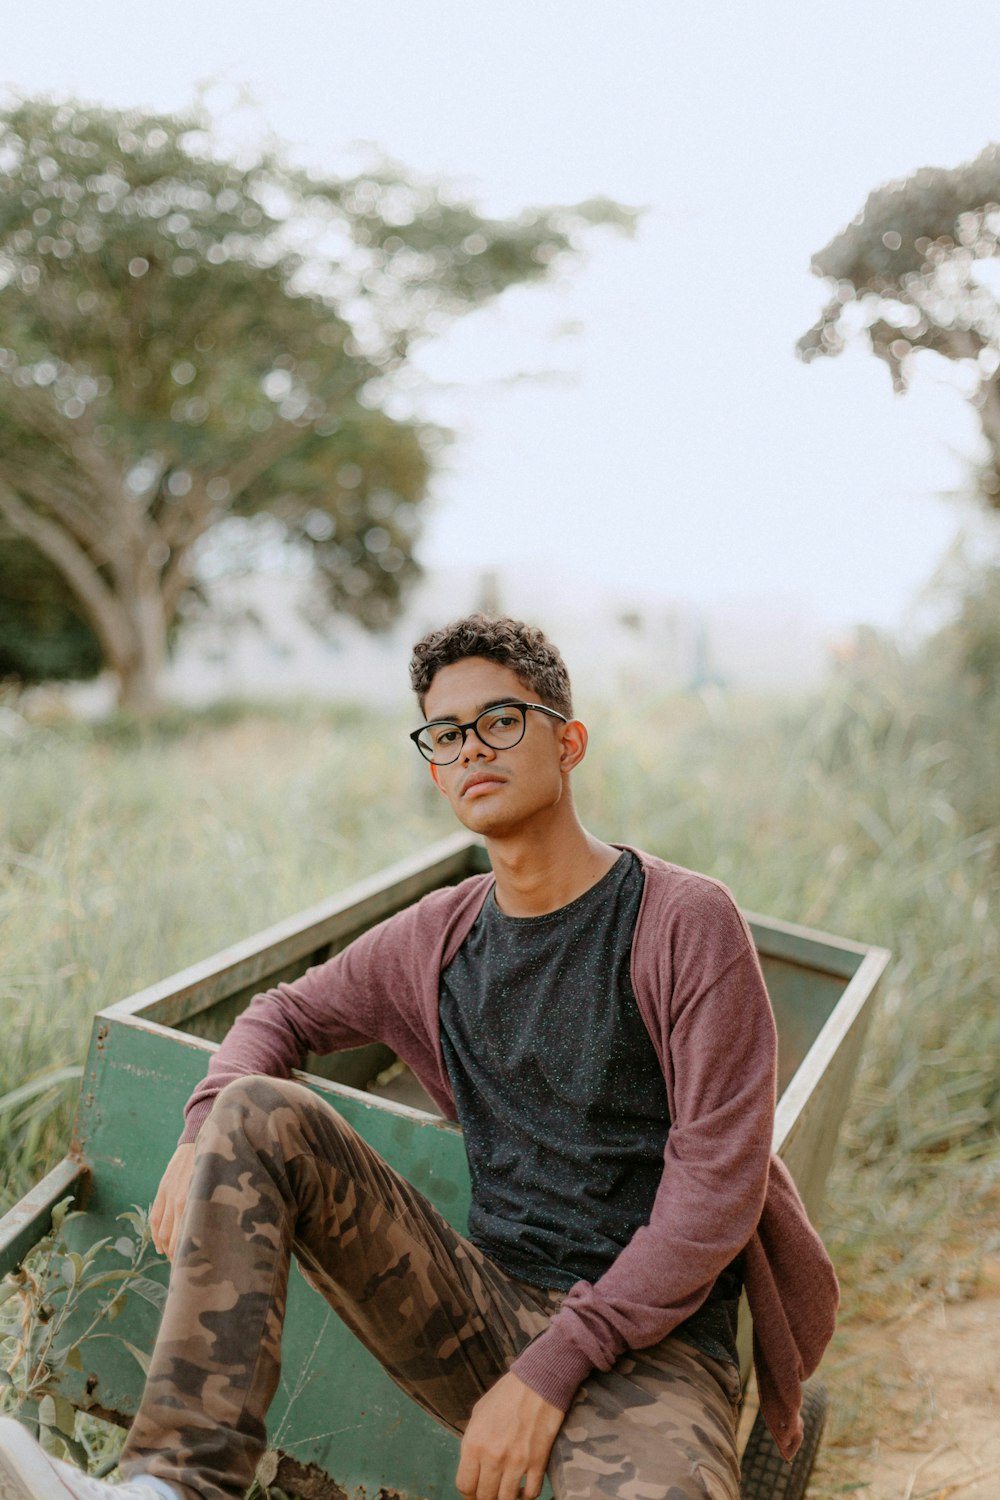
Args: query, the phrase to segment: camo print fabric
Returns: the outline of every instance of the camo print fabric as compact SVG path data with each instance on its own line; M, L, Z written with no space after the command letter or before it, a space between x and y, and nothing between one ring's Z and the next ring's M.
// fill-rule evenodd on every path
M288 1271L293 1250L309 1280L408 1395L451 1431L461 1434L473 1406L557 1310L564 1294L515 1281L451 1228L427 1200L390 1168L326 1102L298 1083L252 1076L226 1086L200 1132L189 1200L144 1397L120 1464L127 1477L146 1472L206 1500L243 1495L265 1446L265 1415L277 1386ZM548 1473L558 1500L601 1495L632 1500L737 1500L740 1482L734 1444L738 1373L680 1341L668 1339L591 1376L578 1391L553 1450Z

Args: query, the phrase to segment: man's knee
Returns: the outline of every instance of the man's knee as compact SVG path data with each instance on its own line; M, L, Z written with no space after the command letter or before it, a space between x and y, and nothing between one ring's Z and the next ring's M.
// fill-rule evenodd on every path
M213 1104L213 1110L251 1110L267 1114L276 1109L287 1108L300 1108L315 1097L307 1087L295 1081L258 1074L250 1074L233 1079L220 1090Z
M315 1122L321 1114L327 1127L340 1121L340 1117L302 1083L262 1075L247 1075L229 1082L217 1095L203 1129L204 1139L220 1135L227 1137L238 1135L257 1147L271 1147L282 1141L301 1149L304 1142L315 1134Z

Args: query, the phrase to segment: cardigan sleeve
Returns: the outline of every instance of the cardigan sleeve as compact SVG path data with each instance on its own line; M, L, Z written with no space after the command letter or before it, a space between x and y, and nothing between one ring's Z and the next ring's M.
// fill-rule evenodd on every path
M287 1078L293 1069L300 1067L309 1051L322 1054L359 1046L376 1039L370 1017L368 973L372 950L379 942L379 928L374 928L325 963L311 968L295 982L284 983L254 997L248 1008L239 1016L210 1061L208 1072L185 1105L185 1123L180 1143L194 1141L218 1093L236 1078L256 1074Z
M322 1055L378 1041L388 1043L412 1068L446 1118L454 1119L454 1104L440 1058L437 1037L438 972L471 925L493 877L471 876L456 886L439 888L368 930L329 960L308 970L301 978L257 995L212 1056L207 1075L186 1105L182 1142L194 1140L218 1092L235 1078L252 1074L285 1077L311 1052Z
M607 1370L626 1349L644 1348L664 1338L702 1304L722 1269L747 1245L758 1223L766 1190L775 1101L776 1035L772 1012L750 934L727 892L713 882L692 875L681 900L652 910L653 940L636 935L632 979L664 1068L671 1118L662 1173L650 1217L595 1283L576 1282L549 1326L513 1363L513 1372L551 1403L566 1410L576 1389L592 1368Z

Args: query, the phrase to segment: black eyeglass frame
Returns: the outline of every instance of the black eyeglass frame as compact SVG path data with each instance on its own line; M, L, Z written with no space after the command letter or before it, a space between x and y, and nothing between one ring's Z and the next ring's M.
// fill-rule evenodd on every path
M422 757L429 763L441 766L452 764L460 758L469 731L473 730L480 741L491 749L502 750L513 748L523 740L527 725L527 711L537 711L566 723L571 722L567 717L545 705L515 700L506 700L486 707L474 720L459 724L451 720L439 720L429 721L410 733L409 738L413 741ZM490 714L494 714L505 708L515 708L521 711L523 720L520 734L517 739L506 745L500 746L494 745L482 735L478 727L481 720ZM461 739L452 758L446 761L439 760L428 754L420 741L420 737L429 729L439 725L461 731Z

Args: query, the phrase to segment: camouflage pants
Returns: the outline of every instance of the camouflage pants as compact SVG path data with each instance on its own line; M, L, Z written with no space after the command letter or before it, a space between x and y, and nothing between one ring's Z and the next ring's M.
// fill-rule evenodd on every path
M236 1081L221 1093L199 1136L192 1186L146 1390L122 1459L125 1474L154 1473L193 1497L227 1500L247 1489L265 1445L265 1415L277 1386L288 1271L293 1250L308 1278L403 1390L453 1433L463 1431L472 1407L557 1310L563 1295L512 1279L448 1225L428 1201L389 1167L327 1103L299 1084L257 1077ZM735 1444L736 1371L669 1337L660 1344L624 1357L607 1373L595 1372L581 1387L556 1440L547 1472L558 1500L603 1496L637 1500L737 1500L739 1483Z

